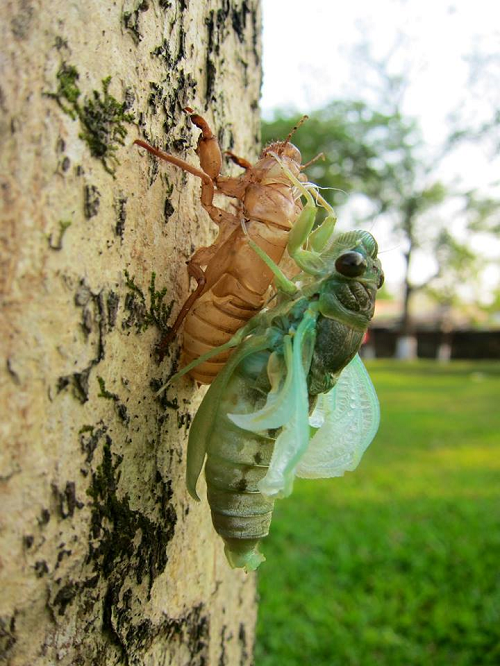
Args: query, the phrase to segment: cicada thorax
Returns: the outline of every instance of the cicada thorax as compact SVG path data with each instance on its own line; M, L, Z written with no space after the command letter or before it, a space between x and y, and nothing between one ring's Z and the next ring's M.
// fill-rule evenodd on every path
M257 256L247 241L251 238L276 264L281 262L287 245L289 232L301 208L300 202L296 201L292 186L279 182L249 184L243 203L242 215L245 220L248 237L239 226L231 234L205 269L206 284L203 292L191 309L185 320L183 346L185 364L229 341L236 331L262 309L268 297L268 292L274 276L272 271ZM198 366L189 374L202 384L210 384L225 364L231 352L225 352Z
M328 392L335 384L339 373L352 359L360 348L365 331L353 328L341 322L320 315L317 321L315 346L308 377L308 389L310 396Z

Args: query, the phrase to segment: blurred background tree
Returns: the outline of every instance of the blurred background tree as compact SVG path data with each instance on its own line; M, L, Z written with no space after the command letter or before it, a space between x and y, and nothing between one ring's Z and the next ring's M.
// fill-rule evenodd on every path
M476 190L462 190L455 184L442 183L440 169L444 160L463 143L474 140L473 133L466 130L459 131L456 123L435 154L426 147L417 121L401 112L405 81L401 76L389 76L383 64L371 63L378 71L381 84L375 103L358 100L337 100L312 113L305 126L294 135L293 141L302 152L304 163L323 151L325 160L316 162L307 169L308 178L326 190L322 193L334 205L344 204L349 197L349 213L353 223L357 225L373 222L382 215L388 220L393 240L403 253L404 267L402 290L402 310L399 324L400 340L398 356L405 357L413 356L411 306L413 296L422 290L444 307L456 305L460 297L460 286L466 283L473 284L482 266L468 240L474 232L499 233L498 210L499 202L491 196L486 197ZM277 110L272 120L263 122L262 133L263 143L286 136L300 115ZM412 275L412 261L418 249L434 259L434 273L418 280ZM468 223L464 239L458 236L450 216L461 214Z

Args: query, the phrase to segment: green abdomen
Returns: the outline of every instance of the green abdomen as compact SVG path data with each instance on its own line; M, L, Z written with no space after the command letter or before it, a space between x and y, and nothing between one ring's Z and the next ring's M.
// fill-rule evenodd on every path
M266 475L276 440L267 433L257 434L240 429L227 417L227 413L249 413L259 408L259 393L248 389L245 379L236 374L230 381L219 409L215 427L208 443L205 471L209 503L211 508L213 524L218 534L224 539L226 555L232 566L253 570L265 559L258 551L258 542L268 535L275 501L264 497L258 489L258 483Z

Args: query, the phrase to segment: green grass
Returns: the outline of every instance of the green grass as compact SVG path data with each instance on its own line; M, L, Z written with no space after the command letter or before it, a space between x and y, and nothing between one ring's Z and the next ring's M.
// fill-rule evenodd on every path
M297 480L293 496L277 503L270 536L262 547L267 557L259 573L260 602L255 666L477 666L500 665L500 364L456 362L445 365L423 362L408 364L374 361L368 367L381 401L382 421L378 435L355 472L338 479L315 481Z

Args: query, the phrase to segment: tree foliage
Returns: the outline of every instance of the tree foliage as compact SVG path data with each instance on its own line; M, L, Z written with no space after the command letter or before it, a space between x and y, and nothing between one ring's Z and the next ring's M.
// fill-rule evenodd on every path
M344 203L347 196L364 198L363 212L356 215L356 223L365 222L383 214L389 221L395 241L402 249L405 261L403 308L400 326L405 333L411 330L410 309L411 299L414 293L425 288L432 297L445 304L456 299L457 286L477 270L475 257L467 242L457 236L453 229L450 204L458 198L462 200L462 212L467 212L471 228L495 229L499 221L491 222L497 207L497 201L483 199L477 191L461 192L441 181L439 167L451 144L445 139L440 155L431 155L427 149L417 122L402 113L398 103L389 104L386 99L377 109L362 101L335 101L323 109L313 112L306 125L297 131L292 140L302 152L304 162L321 152L326 156L323 161L317 161L306 169L309 179L327 190L323 193L335 206ZM285 137L299 119L298 115L278 112L272 121L263 123L263 142ZM424 280L412 279L412 261L416 250L422 250L434 259L436 272ZM394 87L388 77L387 88Z
M323 151L325 160L317 162L306 171L311 179L323 188L334 188L325 195L332 203L337 204L345 201L345 193L361 193L378 202L383 211L389 207L394 197L394 187L407 189L412 176L413 163L409 157L422 143L416 124L397 113L393 114L374 110L362 101L334 101L326 107L311 114L305 126L294 135L293 141L301 151L306 162ZM263 123L262 134L264 143L283 138L299 120L300 116L277 112L273 121ZM402 177L400 183L396 183L396 167L403 164L406 172Z

